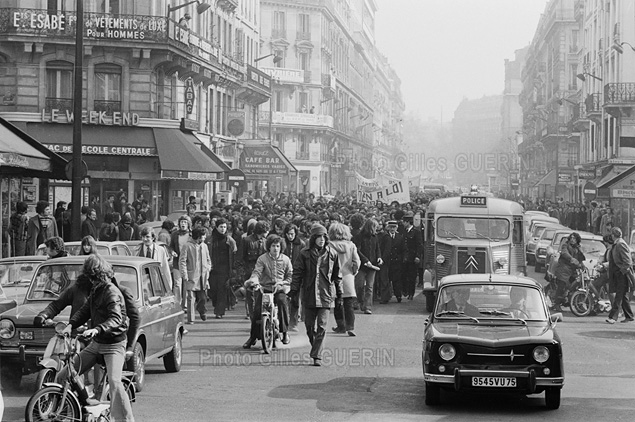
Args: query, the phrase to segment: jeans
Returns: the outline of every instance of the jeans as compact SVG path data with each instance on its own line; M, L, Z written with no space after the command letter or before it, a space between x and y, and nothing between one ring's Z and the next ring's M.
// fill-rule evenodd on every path
M182 278L179 269L172 269L173 288L173 292L175 296L176 302L180 304L183 309L186 305L184 300L185 296L183 291Z
M330 308L311 308L305 307L305 324L307 335L312 346L310 353L310 357L314 359L321 360L324 340L326 332L326 328L330 312Z
M284 292L281 292L274 294L274 302L278 309L278 320L280 333L285 333L288 331L289 321L289 311L288 298ZM262 303L263 295L260 289L253 292L254 308L254 312L252 313L251 324L251 333L250 335L253 340L261 337L260 333L261 333L259 321L261 321L262 315Z
M361 268L355 278L355 283L357 298L360 305L360 310L364 311L367 310L371 310L373 302L373 293L376 271L369 269Z
M206 305L207 296L205 290L186 290L187 312L187 322L193 322L194 318L194 312L193 314L194 307L198 311L201 316L206 314L207 310Z
M107 369L111 401L111 412L113 421L119 421L134 422L134 417L132 411L131 405L122 380L122 373L125 360L126 340L121 342L112 344L104 344L93 341L78 354L80 364L79 373L83 374L96 364L100 355L103 356Z
M342 299L342 305L337 300L335 308L334 314L337 325L338 330L343 331L353 331L355 328L355 314L353 309L355 298L353 297L347 297Z
M294 298L289 301L289 308L290 316L289 325L291 328L295 328L300 320L304 317L304 312L302 309L303 305L302 298L304 294L304 290L305 289L301 288L299 294L296 294Z
M625 319L633 319L634 315L630 303L630 296L628 280L625 276L618 274L616 282L616 294L608 318L611 319L616 320L619 314L620 308L623 310Z

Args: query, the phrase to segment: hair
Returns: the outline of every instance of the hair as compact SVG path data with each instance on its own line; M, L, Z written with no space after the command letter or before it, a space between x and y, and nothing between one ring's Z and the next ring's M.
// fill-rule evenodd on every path
M574 232L570 234L570 238L575 238L577 240L577 244L580 245L581 243L581 236L576 232Z
M191 230L192 226L192 221L189 216L185 215L182 215L179 219L178 218L177 225L180 230L180 222L185 220L186 221L188 222L188 229Z
M151 234L153 238L155 237L154 232L151 227L145 226L143 227L142 227L140 231L140 235L141 237Z
M606 234L605 236L604 234L602 241L606 243L612 244L613 242L613 240L610 234Z
M107 224L111 224L114 222L113 218L113 214L111 213L106 213L104 216L104 223Z
M611 230L611 235L621 238L622 236L622 230L618 227L613 227Z
M65 201L58 201L56 207L58 208L63 206L67 204L66 203Z
M81 243L79 254L80 255L88 255L92 253L97 253L96 245L96 241L95 240L91 235L87 235L82 238ZM90 252L85 252L84 250L84 246L85 246L88 245L91 247Z
M351 233L349 227L341 223L334 221L329 225L328 235L329 239L334 240L346 240L351 241Z
M110 280L114 276L114 272L112 266L100 255L94 254L90 254L84 263L82 273L93 280L105 282Z
M53 250L60 251L64 250L64 242L62 238L58 236L53 236L48 239L44 242L45 246Z
M280 244L281 246L281 251L284 251L286 248L286 244L284 239L278 235L276 234L271 234L266 238L265 245L267 251L268 253L270 249L273 244Z
M19 214L26 212L28 210L28 206L26 202L22 201L16 203L16 212Z
M368 218L364 223L361 229L361 231L362 235L368 237L372 236L373 232L373 230L375 227L377 223L375 220Z
M112 216L113 223L117 223L121 221L121 214L118 212L114 212L113 211Z
M201 238L207 234L207 230L203 227L197 227L192 230L192 235L191 235L194 240L200 239Z
M49 202L45 201L38 201L36 205L36 212L37 214L41 214L46 208L50 206Z
M292 223L288 223L285 227L283 233L286 239L287 234L292 230L294 230L296 238L298 238L299 233L299 229L298 226Z
M227 226L228 222L225 218L221 217L217 219L215 223L216 227L218 227L219 225L226 224Z
M258 221L255 226L253 232L253 233L258 235L263 234L267 232L267 225L266 223L262 221Z
M175 226L174 222L166 219L167 220L164 220L161 226L161 228L166 230L169 232L171 232Z

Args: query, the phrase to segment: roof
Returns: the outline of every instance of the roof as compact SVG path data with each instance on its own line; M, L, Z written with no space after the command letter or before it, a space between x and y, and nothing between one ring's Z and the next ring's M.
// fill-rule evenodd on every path
M19 262L26 262L43 261L47 260L47 256L37 255L27 255L29 256L8 257L0 259L0 264L14 263Z
M154 262L158 263L158 261L143 257L135 256L113 255L100 255L109 263L116 265L135 265L150 262ZM44 264L63 264L65 265L82 264L89 255L81 255L79 256L70 256L52 259L47 260Z
M461 196L455 197L434 199L428 206L427 213L462 215L468 215L472 216L479 215L491 215L495 216L500 215L520 215L524 212L522 206L516 202L504 199L492 197L487 197L487 207L477 207L465 206L461 207Z
M487 273L485 274L455 274L444 277L441 281L440 285L451 284L463 284L486 283L510 284L532 286L541 286L537 281L529 277L503 274L493 274Z

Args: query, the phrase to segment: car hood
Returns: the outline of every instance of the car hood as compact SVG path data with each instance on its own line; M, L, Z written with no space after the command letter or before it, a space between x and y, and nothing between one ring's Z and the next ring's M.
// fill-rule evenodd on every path
M431 329L426 337L427 340L457 342L467 343L492 347L499 347L513 344L533 342L538 343L551 342L557 339L555 333L546 322L535 323L531 322L525 325L515 322L493 325L482 321L481 323L437 322L431 325Z
M36 316L48 306L49 302L32 302L18 305L16 307L5 312L0 317L0 319L10 319L14 322L16 326L32 326L34 317ZM60 320L67 321L70 313L70 307L67 307L61 314L56 317L56 320Z

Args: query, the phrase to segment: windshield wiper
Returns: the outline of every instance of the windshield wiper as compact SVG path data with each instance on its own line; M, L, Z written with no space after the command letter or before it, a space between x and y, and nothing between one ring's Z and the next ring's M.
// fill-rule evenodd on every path
M599 250L593 250L592 251L588 251L585 253L589 254L592 254L602 252Z
M493 239L489 237L488 236L478 232L476 234L478 237L486 239L491 242L500 241L499 239Z
M450 315L455 316L459 316L466 317L473 321L479 324L479 320L476 318L465 314L465 312L459 311L446 310L439 313L436 316Z
M450 235L454 237L458 240L462 241L463 239L454 233L449 231L445 230L446 235Z
M520 321L523 325L527 325L527 321L523 319L518 317L513 317L512 313L511 312L507 312L496 310L492 310L490 311L480 311L481 314L489 315L502 316L510 317L514 320L516 321Z

